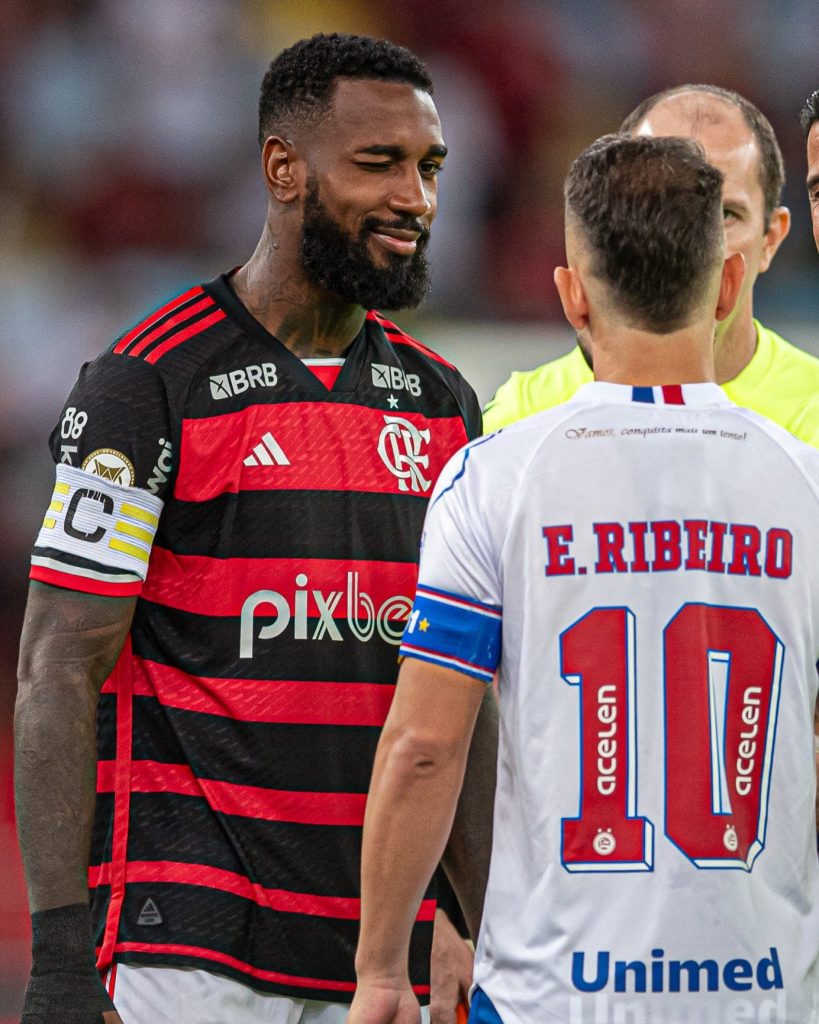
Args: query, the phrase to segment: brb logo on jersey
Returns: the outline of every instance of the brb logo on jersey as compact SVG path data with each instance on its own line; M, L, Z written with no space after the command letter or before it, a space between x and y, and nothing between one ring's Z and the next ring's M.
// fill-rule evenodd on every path
M345 620L333 615L345 594L343 590L306 589L308 582L307 574L299 573L295 578L295 589L292 602L279 591L263 590L254 592L243 603L240 620L240 659L253 658L254 639L265 640L273 639L291 628L293 638L300 639L344 641L340 626ZM354 638L365 643L377 633L382 640L394 646L400 645L406 621L412 608L412 600L403 594L387 597L378 609L369 594L360 589L359 572L347 571L346 578L346 626ZM254 621L257 610L266 617L274 615L273 620L256 631ZM310 633L310 618L314 624Z
M216 401L235 396L255 387L274 387L278 381L275 363L264 363L259 365L253 365L210 377L210 388L212 396Z
M387 364L371 364L372 382L375 387L396 391L405 390L416 397L421 395L420 377L415 374L407 374L399 367Z
M378 439L378 453L385 465L398 479L400 491L426 492L430 487L432 481L425 478L421 470L429 467L429 456L421 453L422 445L430 443L430 429L420 430L410 421L402 417L384 415L385 425Z

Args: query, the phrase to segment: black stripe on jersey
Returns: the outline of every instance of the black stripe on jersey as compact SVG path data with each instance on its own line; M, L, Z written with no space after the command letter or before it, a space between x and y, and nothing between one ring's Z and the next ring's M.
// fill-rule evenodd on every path
M247 491L237 494L225 494L206 502L189 502L171 498L164 507L156 543L178 554L230 557L313 558L418 562L418 544L428 500L424 496L301 490L277 492ZM231 525L230 536L225 536L224 525L228 521ZM275 514L275 529L271 529L271 517Z
M129 859L133 861L157 860L204 865L250 877L265 887L332 897L357 897L359 893L361 838L361 828L356 826L332 826L270 821L215 812L200 798L163 793L135 793L131 799L131 831L128 848ZM106 862L109 858L104 846L94 846L94 864Z
M170 944L209 948L246 961L263 970L282 971L279 950L288 949L290 966L300 965L301 977L354 982L354 956L358 933L358 922L285 913L262 907L240 897L210 889L173 884L132 883L127 886L117 942ZM160 951L156 954L136 953L115 954L118 961L132 963L164 963L175 966L194 966L232 977L256 989L304 998L349 1003L353 994L334 989L306 988L263 980L205 958L175 955ZM414 925L410 948L410 972L415 984L429 984L428 944L431 940L432 921ZM136 923L148 898L155 902L164 920L158 926L140 926Z
M153 697L135 697L132 759L194 766L207 764L208 779L243 785L308 792L367 793L380 730L378 726L325 725L255 722L241 722L215 715L163 706Z
M114 801L114 793L97 793L91 840L91 864L96 865L110 861L112 853L112 836Z
M123 338L136 329L140 328L141 324L146 324L129 341L121 350L119 354L128 354L146 336L156 331L161 331L156 340L140 352L141 357L145 355L168 333L167 326L168 321L173 318L183 318L172 325L173 330L177 330L196 320L187 321L185 317L186 311L207 297L203 289L197 289L190 298L176 306L152 323L145 323L151 320L153 313L132 328L127 331L110 346L112 350L121 344ZM214 309L211 305L202 315L206 315Z
M125 581L138 580L138 576L133 571L112 566L55 548L34 546L33 551L33 556L49 559L66 566L89 570L102 575L104 579L110 582L109 577L120 577Z
M174 609L140 599L132 627L133 649L137 656L164 664L170 664L193 675L222 678L277 679L388 684L395 682L398 668L398 647L374 638L364 643L353 637L345 619L334 619L343 639L295 640L292 634L292 621L286 632L270 640L257 640L259 630L273 620L258 614L254 620L253 656L240 659L240 617L208 617ZM308 635L312 636L320 620L308 619ZM206 646L202 642L202 635L209 637Z

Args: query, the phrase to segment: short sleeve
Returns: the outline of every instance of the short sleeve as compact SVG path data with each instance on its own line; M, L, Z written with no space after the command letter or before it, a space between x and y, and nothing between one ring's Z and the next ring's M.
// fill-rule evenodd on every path
M107 596L127 596L138 594L146 577L152 544L172 475L173 459L170 418L164 383L153 365L109 353L84 366L50 438L50 447L57 466L54 491L35 544L30 577L37 581Z
M498 554L494 550L481 499L481 473L470 471L470 460L477 449L490 438L484 438L463 449L452 458L442 472L430 501L424 529L417 593L401 647L402 655L436 663L490 683L500 658L501 643L502 601Z

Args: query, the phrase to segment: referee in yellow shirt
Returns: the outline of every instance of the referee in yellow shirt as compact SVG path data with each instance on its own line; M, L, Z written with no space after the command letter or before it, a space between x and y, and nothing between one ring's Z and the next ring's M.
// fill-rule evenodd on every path
M734 313L716 328L715 361L717 380L732 400L773 420L801 439L819 448L819 360L794 346L753 318L753 287L758 274L766 271L790 228L790 212L779 204L785 174L781 152L770 123L755 106L735 92L708 85L687 85L662 92L646 100L627 117L620 128L623 133L690 136L700 143L709 162L724 174L723 203L728 250L744 254L745 278ZM581 334L578 346L566 355L530 371L513 373L491 400L484 413L484 430L489 432L570 398L592 375Z

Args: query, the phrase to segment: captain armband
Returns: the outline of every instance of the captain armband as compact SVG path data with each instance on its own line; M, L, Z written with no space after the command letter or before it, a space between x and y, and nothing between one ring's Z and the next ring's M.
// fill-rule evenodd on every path
M150 553L163 505L162 500L142 489L124 486L95 474L63 464L57 466L54 492L36 541L32 559L31 578L42 582L110 596L126 596L139 593L147 574Z

